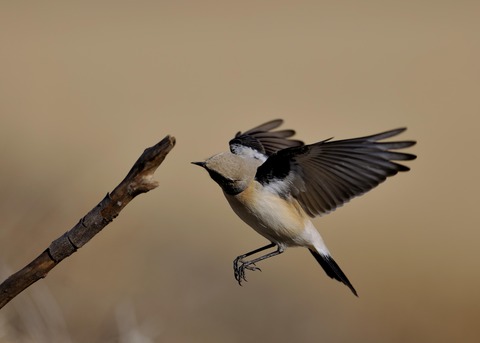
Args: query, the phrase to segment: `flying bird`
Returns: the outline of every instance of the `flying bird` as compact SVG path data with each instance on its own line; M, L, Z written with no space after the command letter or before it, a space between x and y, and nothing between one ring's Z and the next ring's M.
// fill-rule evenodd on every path
M230 151L217 154L202 162L191 162L204 168L215 182L221 187L226 198L233 210L242 220L271 243L239 256L234 261L234 277L240 285L246 280L245 271L261 270L255 264L265 259L281 254L289 247L303 247L307 248L329 277L343 283L358 297L356 290L331 255L321 236L312 223L311 218L327 214L350 200L372 189L389 177L401 172L409 171L408 167L396 162L416 159L416 155L395 151L413 146L417 142L409 140L384 142L383 140L396 136L407 129L401 128L359 138L340 140L327 139L313 144L305 144L301 141L289 138L295 134L294 130L275 130L284 122L280 119L268 122L242 133L238 132L229 143ZM247 260L248 257L271 248L276 249L259 257Z

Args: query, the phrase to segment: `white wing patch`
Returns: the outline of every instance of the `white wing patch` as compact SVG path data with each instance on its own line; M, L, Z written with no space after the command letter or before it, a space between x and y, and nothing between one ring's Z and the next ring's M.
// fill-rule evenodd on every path
M305 184L303 180L299 177L295 177L295 172L291 170L286 177L282 179L275 179L268 182L264 187L271 192L272 192L284 197L290 195L295 195L301 192L305 191Z
M243 145L237 144L233 144L231 147L232 152L235 154L240 156L254 158L261 161L262 163L266 161L267 157L267 156L252 148Z

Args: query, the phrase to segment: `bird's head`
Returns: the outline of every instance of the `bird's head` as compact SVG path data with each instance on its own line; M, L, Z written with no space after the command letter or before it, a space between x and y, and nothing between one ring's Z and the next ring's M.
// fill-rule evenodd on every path
M255 175L258 164L257 160L242 157L229 152L225 152L213 156L209 158L204 162L191 162L194 164L202 167L207 170L211 178L218 183L225 193L232 195L238 194L245 190L253 179Z

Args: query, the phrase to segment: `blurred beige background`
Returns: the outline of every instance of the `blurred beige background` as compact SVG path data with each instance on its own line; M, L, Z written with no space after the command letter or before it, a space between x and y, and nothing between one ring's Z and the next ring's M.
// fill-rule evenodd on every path
M106 2L91 1L1 1L0 8L0 264L3 277L25 265L70 227L120 182L141 152L170 133L177 138L177 145L156 174L160 188L134 200L111 225L42 280L16 298L0 312L0 342L8 342L416 342L478 342L480 338L480 228L477 216L479 159L477 145L480 103L480 3L476 1L168 1ZM316 222L335 258L361 295L357 300L346 287L328 278L307 252L298 248L260 264L264 272L250 273L244 288L236 285L230 263L238 255L267 243L233 214L218 188L205 172L189 164L223 150L234 133L278 117L287 120L284 127L297 129L297 137L310 143L333 136L344 139L404 126L410 129L400 137L419 141L410 151L418 155L411 172L398 175L370 193Z

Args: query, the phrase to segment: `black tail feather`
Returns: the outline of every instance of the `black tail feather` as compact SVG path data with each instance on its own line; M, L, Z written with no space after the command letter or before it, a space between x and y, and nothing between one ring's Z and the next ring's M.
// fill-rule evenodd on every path
M328 276L344 284L349 287L353 294L358 297L358 295L355 289L350 282L346 276L331 256L322 255L316 251L308 249L314 257L324 270Z

